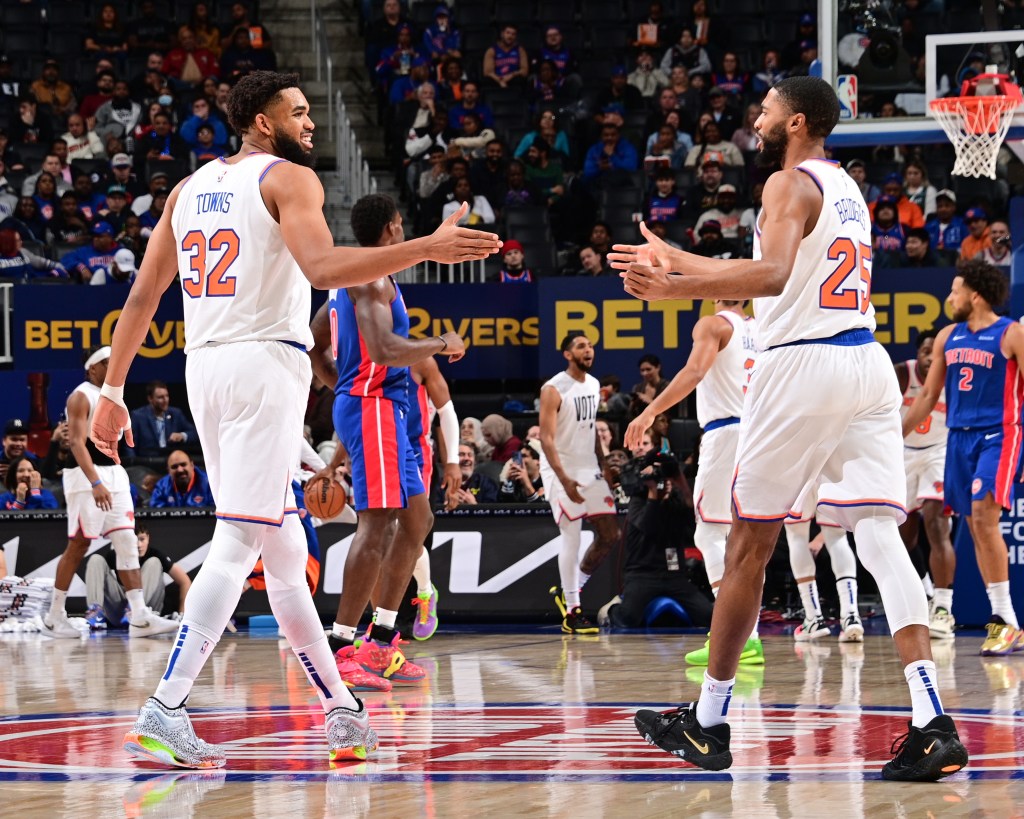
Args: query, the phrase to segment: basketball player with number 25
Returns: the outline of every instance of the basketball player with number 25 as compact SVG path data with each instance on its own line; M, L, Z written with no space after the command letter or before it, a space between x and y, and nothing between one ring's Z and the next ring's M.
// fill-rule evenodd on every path
M877 581L910 690L913 710L908 733L881 775L888 780L933 781L961 769L968 760L952 719L943 712L930 649L926 596L897 531L906 514L899 389L888 355L874 339L875 319L870 301L871 239L867 207L856 184L837 163L825 159L824 142L839 119L839 105L832 87L816 77L786 78L767 93L756 127L761 161L783 168L767 181L755 232L754 260L713 260L675 250L641 226L650 244L651 265L639 264L635 246L616 245L609 259L623 274L626 291L641 299L753 299L761 348L744 398L732 491L733 520L726 548L726 566L713 614L708 664L698 701L663 713L643 709L634 716L638 732L651 743L702 768L719 771L732 765L727 713L740 655L759 613L765 568L784 522L818 486L818 507L826 507L830 518L855 535L861 560Z
M115 329L106 377L93 419L91 436L100 450L115 459L122 429L129 447L133 442L122 394L129 367L146 335L162 294L180 273L184 307L188 391L218 512L209 554L193 584L165 672L124 741L126 751L149 760L186 768L223 767L225 751L196 737L184 707L193 683L221 636L255 562L262 555L268 596L273 612L323 705L330 760L364 759L378 744L364 707L343 685L305 580L306 546L290 486L311 374L310 289L342 288L367 283L428 259L449 262L484 258L500 248L497 236L456 227L463 208L430 236L385 248L336 248L322 212L324 190L313 170L313 125L297 76L260 71L240 79L228 100L229 120L243 142L237 155L207 164L176 185L150 241L144 262Z

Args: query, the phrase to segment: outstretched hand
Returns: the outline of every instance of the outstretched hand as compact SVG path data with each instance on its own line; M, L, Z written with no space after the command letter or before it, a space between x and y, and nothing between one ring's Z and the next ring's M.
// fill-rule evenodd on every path
M115 402L102 394L97 401L90 429L90 437L100 452L113 459L115 463L120 464L120 460L118 452L118 443L123 432L126 445L134 448L134 442L131 426L129 413L123 402Z
M629 245L617 244L613 245L613 252L608 254L608 260L612 268L622 271L620 275L624 282L624 289L633 296L648 301L668 299L679 296L675 291L679 283L679 278L671 272L673 248L648 229L645 223L641 221L640 229L644 237L648 239L648 245Z
M483 259L499 251L502 244L496 234L460 227L457 223L465 217L469 210L469 203L464 202L457 211L443 221L429 239L428 258L439 263L453 263Z

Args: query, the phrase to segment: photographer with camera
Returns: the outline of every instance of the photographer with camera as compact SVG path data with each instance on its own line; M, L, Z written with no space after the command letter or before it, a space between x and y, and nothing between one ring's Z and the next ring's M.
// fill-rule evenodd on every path
M625 628L643 627L645 608L653 599L666 596L674 599L684 607L694 625L703 627L710 624L714 601L690 580L684 555L686 547L693 545L694 517L690 490L674 457L658 452L651 452L625 465L619 471L619 485L630 498L626 519L624 576L621 602L614 601L599 614L599 622Z

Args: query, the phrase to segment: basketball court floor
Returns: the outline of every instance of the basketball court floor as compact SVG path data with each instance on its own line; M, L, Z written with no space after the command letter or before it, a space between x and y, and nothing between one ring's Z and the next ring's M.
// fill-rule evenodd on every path
M905 731L909 710L901 667L889 637L869 635L863 644L796 645L785 633L765 637L766 666L741 669L731 710L735 764L728 772L712 774L694 769L641 741L631 718L638 706L668 708L696 696L701 670L684 668L681 654L703 643L703 634L614 634L591 638L565 637L552 628L530 631L460 630L407 646L409 657L431 669L430 683L364 696L382 744L368 762L329 766L322 729L323 713L286 642L269 633L226 635L198 681L189 707L199 735L228 747L228 767L213 773L170 770L129 759L120 749L121 738L164 668L170 643L165 639L131 640L117 633L76 642L53 642L36 635L3 635L0 647L4 660L0 715L0 816L300 816L304 817L515 816L742 816L746 817L973 816L1024 816L1024 657L980 658L980 637L963 636L935 648L944 705L956 718L972 759L969 768L935 785L881 782L879 771L894 739Z

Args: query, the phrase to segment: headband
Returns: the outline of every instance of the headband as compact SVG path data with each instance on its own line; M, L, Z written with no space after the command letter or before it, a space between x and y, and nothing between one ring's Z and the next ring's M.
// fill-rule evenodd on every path
M85 362L85 369L88 370L91 366L109 358L111 354L111 348L107 345L96 350Z

